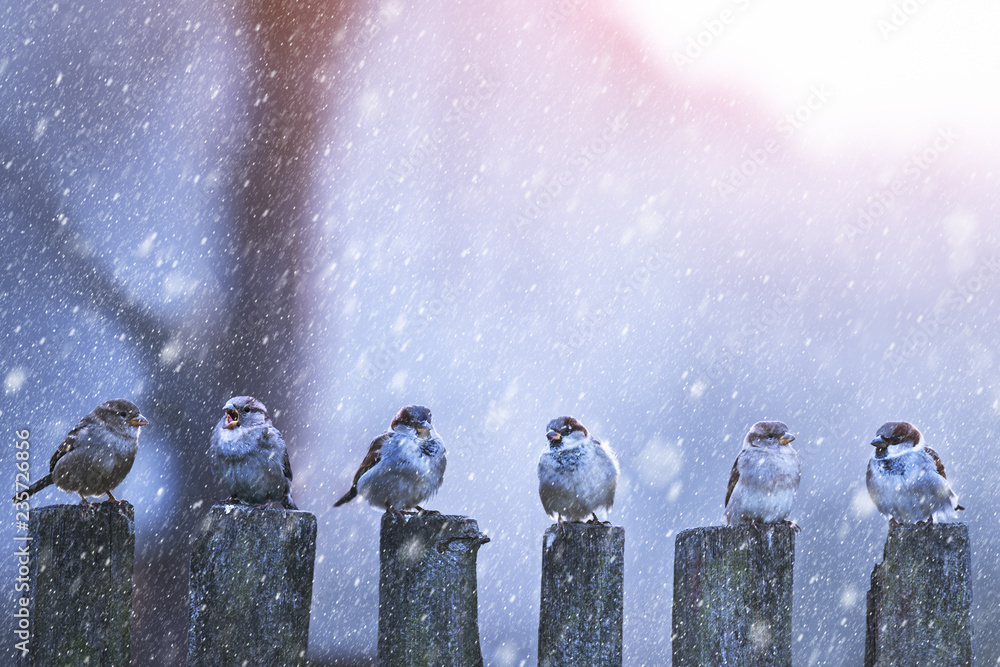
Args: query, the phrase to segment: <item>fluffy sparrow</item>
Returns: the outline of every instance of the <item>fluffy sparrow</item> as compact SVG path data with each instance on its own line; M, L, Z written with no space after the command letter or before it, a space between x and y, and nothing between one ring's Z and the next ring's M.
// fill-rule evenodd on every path
M292 510L298 509L290 494L292 475L287 448L281 434L272 424L265 406L258 400L248 395L230 398L224 408L224 414L213 431L208 452L213 472L218 480L231 493L226 502L241 502L258 506L263 506L276 501L283 507Z
M725 501L725 518L728 525L735 525L741 521L772 523L779 522L786 523L797 529L794 523L787 520L792 508L794 497L800 483L801 467L797 452L789 444L796 438L787 432L788 428L784 423L775 421L763 421L755 423L746 436L742 448L732 468Z
M596 510L601 507L610 512L614 499L619 473L619 466L614 454L608 446L589 436L587 429L576 418L565 416L551 420L547 427L548 449L541 454L538 465L539 493L544 510L559 521L582 521L590 516L594 522L598 521Z
M120 503L111 493L124 479L131 469L138 449L138 436L141 427L149 424L136 405L126 399L113 399L100 404L84 417L69 432L50 460L50 472L13 498L17 502L22 502L35 493L52 484L66 492L79 494L83 504L90 505L86 497L106 494L111 502Z
M957 521L956 510L965 509L958 504L958 498L946 478L944 465L935 451L926 445L919 430L908 422L887 422L878 429L876 437L871 443L875 448L867 468L867 486L870 496L881 514L890 517L890 529L901 523Z
M401 409L392 422L389 429L380 435L371 443L367 455L355 475L351 489L334 504L339 507L361 494L372 506L390 511L399 511L413 508L424 511L419 505L436 493L441 486L446 465L446 450L431 424L431 412L427 407L413 405Z

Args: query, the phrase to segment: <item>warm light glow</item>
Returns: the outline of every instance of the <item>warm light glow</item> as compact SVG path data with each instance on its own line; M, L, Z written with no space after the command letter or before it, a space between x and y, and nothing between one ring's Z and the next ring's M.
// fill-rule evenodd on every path
M665 3L661 0L621 0L627 20L643 35L647 49L668 68L693 84L719 85L761 98L760 103L778 116L802 103L810 86L823 83L837 96L802 134L802 141L823 150L848 142L905 146L923 141L938 127L951 123L965 136L975 136L978 149L991 153L1000 139L996 121L1000 111L1000 44L994 35L1000 22L1000 5L983 0L949 3L912 0L878 3L861 0L824 3L795 0L727 0L710 8L698 3Z

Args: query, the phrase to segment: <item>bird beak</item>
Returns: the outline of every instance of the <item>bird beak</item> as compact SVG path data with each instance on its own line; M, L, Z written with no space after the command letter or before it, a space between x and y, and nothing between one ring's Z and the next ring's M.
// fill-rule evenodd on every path
M795 436L787 433L779 438L779 443L782 445L787 445L795 440Z
M549 430L546 435L550 442L555 442L560 441L562 437L557 431L553 430Z
M878 436L877 438L873 440L870 444L878 448L886 448L889 444L882 436Z
M137 417L132 418L129 422L132 426L139 427L145 426L149 424L148 420L140 413Z
M423 421L418 424L417 429L416 429L420 435L426 435L430 432L431 428L431 424L427 421Z
M231 429L239 426L239 411L229 405L225 409L226 421L224 428Z

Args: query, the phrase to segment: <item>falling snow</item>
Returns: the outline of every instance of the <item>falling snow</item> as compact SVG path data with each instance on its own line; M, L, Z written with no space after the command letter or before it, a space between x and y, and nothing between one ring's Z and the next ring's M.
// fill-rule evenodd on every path
M222 492L207 467L208 436L229 396L252 393L265 403L289 444L296 502L319 519L309 650L314 664L373 664L377 635L379 515L359 502L333 510L370 443L404 404L427 404L449 453L444 483L429 508L474 517L491 540L478 553L480 628L485 664L501 667L536 664L542 535L550 523L539 503L536 466L550 418L572 414L615 449L622 469L612 520L626 529L625 665L669 665L674 536L684 528L720 524L729 471L750 424L781 419L795 434L804 474L791 517L803 528L796 541L793 650L796 666L859 664L864 651L865 595L887 531L863 481L872 436L885 420L911 420L945 461L972 535L976 663L1000 661L1000 506L990 474L1000 463L998 183L997 9L981 0L961 15L942 3L850 3L828 8L732 0L706 10L650 0L510 0L459 13L443 5L363 0L321 17L322 3L300 3L301 16L267 10L287 3L105 2L10 3L0 15L0 211L3 245L0 358L7 432L30 429L33 477L40 477L66 432L101 400L128 397L148 416L134 469L118 491L135 506L137 543L133 643L136 664L184 664L189 538ZM75 501L51 488L35 497L38 505ZM13 448L0 461L13 481Z

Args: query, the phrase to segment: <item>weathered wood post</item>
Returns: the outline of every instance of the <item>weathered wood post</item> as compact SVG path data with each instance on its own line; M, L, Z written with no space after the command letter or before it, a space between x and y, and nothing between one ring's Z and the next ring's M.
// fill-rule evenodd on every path
M575 667L583 664L592 667L622 667L624 558L625 531L623 527L598 524L568 523L552 525L544 532L543 545L538 654L538 667Z
M468 517L436 514L402 515L388 511L382 518L380 542L378 665L382 667L416 667L435 666L474 667L483 665L479 639L476 563L478 549L490 539L479 531L477 521Z
M315 516L307 512L278 509L256 509L238 506L213 506L193 544L190 571L188 665L211 667L226 665L306 665L317 526Z
M972 665L972 630L971 612L972 598L971 549L967 524L932 524L927 526L901 525L890 531L885 542L883 562L874 566L867 600L866 667L885 667L899 665Z
M133 507L126 502L119 506L107 503L88 508L78 505L54 505L31 510L28 529L29 540L22 542L29 553L28 560L30 600L28 620L30 624L29 653L18 652L18 664L26 666L75 666L87 664L97 666L129 665L131 661L130 642L134 544Z
M684 531L677 535L675 549L672 651L674 667L713 665L748 666L790 666L792 662L792 598L795 531L785 524L742 524L734 527L704 527Z

